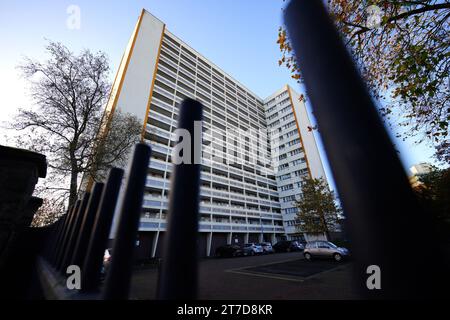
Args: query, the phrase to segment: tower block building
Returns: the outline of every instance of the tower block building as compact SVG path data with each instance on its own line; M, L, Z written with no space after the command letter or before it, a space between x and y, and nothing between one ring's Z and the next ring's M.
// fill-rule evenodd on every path
M118 69L106 108L112 114L118 110L135 115L142 123L142 140L152 146L152 155L148 171L139 232L138 257L145 258L160 256L165 233L169 194L171 190L171 153L175 142L173 133L177 127L178 108L182 100L188 96L203 103L201 185L198 247L201 255L213 255L216 247L229 243L243 244L249 242L276 241L280 239L298 239L303 237L296 218L295 198L301 191L301 182L306 177L325 177L324 171L304 102L299 99L300 95L287 85L265 99L259 97L235 79L170 32L165 24L144 9L139 17Z

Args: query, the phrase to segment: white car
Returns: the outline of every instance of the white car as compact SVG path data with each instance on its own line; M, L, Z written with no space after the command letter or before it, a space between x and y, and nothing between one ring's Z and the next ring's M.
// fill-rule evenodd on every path
M258 244L261 245L262 249L263 249L263 253L269 254L267 253L273 253L274 251L274 250L271 243L269 242L265 242Z
M254 243L248 243L244 244L244 252L246 251L250 253L252 255L258 254L262 254L263 253L263 249L261 245Z

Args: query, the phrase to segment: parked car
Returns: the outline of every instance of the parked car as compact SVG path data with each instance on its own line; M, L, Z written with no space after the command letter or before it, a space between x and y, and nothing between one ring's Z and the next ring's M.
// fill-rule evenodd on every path
M263 253L263 249L261 245L254 243L247 243L245 244L244 245L244 254L246 254L246 253L250 255L262 254Z
M243 251L241 247L237 245L228 244L218 247L215 251L215 255L222 258L225 257L230 257L241 256L243 255Z
M271 243L269 242L264 242L259 244L262 248L263 249L263 253L267 254L269 253L273 253L274 251Z
M339 247L331 242L327 241L314 241L307 243L304 252L304 257L308 260L315 258L332 258L336 261L340 261L345 258L349 257L349 252L347 248Z
M278 242L273 246L273 248L275 251L276 252L286 252L299 251L303 251L304 247L304 245L297 241L283 240Z

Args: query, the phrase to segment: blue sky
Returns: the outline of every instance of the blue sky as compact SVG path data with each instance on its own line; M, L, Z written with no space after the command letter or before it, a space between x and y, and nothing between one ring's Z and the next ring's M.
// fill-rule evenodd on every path
M167 28L221 68L234 77L262 98L269 95L287 83L299 91L303 90L290 76L286 68L278 66L279 50L276 43L278 30L281 20L283 0L257 0L235 1L204 0L189 1L185 0L109 1L104 0L88 1L11 1L0 1L0 37L4 45L0 55L0 95L2 102L0 109L0 122L9 121L19 107L27 107L31 103L27 95L26 83L18 75L17 66L25 56L43 59L46 40L60 41L74 51L87 48L93 51L102 50L109 55L111 66L111 78L113 77L142 7L166 23ZM404 142L395 139L396 145L406 168L421 161L433 162L432 156L433 150L425 145L415 146L412 140ZM81 11L81 27L78 31L67 28L66 23L69 16L66 9L71 5L77 5ZM5 130L0 129L0 138L5 134ZM330 177L329 166L325 163L327 173ZM322 156L324 152L319 142Z

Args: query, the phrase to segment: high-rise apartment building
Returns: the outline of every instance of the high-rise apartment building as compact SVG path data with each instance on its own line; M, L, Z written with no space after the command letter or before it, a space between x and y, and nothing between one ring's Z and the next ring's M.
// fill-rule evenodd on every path
M303 177L312 175L313 177L324 176L321 162L310 126L304 103L300 101L299 95L287 86L266 99L261 99L244 86L167 30L165 24L143 9L121 62L107 106L107 110L131 113L142 119L142 139L153 147L149 168L140 227L138 252L141 257L160 256L166 227L171 171L171 152L174 142L172 134L176 128L179 105L184 98L191 97L200 101L204 107L200 208L199 250L202 255L214 254L215 248L223 244L269 241L273 242L284 237L297 237L299 233L295 226L295 208L292 202L297 194Z
M287 85L264 100L267 124L270 134L272 162L274 164L282 216L286 235L292 240L297 239L304 240L303 234L299 229L299 222L296 216L298 211L295 205L295 200L301 192L301 184L305 177L315 177L313 178L325 177L324 171L304 102L302 97Z

